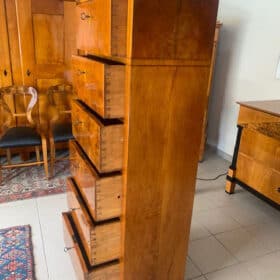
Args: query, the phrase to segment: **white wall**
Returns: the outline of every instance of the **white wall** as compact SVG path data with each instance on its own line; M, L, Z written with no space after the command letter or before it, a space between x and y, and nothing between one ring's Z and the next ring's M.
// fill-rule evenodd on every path
M239 108L235 101L257 100L276 99L280 99L280 80L275 79L277 66L280 56L280 0L220 0L219 14L218 18L223 24L219 44L212 95L210 102L209 114L208 143L215 146L220 150L232 156L235 142L237 117Z

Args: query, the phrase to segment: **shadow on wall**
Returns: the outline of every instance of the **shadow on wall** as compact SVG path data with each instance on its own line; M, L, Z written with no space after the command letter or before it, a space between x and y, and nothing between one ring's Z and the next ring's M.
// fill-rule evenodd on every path
M231 94L230 90L232 81L231 78L230 79L233 69L232 65L236 62L232 59L235 58L237 49L236 47L238 40L239 35L242 31L240 30L242 25L240 21L236 21L234 24L228 25L225 23L221 28L217 52L216 64L214 72L214 76L212 86L212 91L210 96L209 107L209 116L208 133L209 137L208 141L210 145L214 145L215 146L219 143L221 130L222 114L225 107L226 95Z

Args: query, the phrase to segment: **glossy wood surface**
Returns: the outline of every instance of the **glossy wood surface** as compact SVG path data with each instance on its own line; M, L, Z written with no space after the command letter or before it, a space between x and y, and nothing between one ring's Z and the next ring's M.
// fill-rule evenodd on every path
M77 5L77 18L78 22L77 45L78 49L82 50L90 54L96 55L115 56L125 56L126 52L126 44L127 4L127 0L90 0L92 1L83 2Z
M265 196L269 198L280 205L280 192L279 188L280 180L280 171L275 169L269 168L269 166L264 162L259 161L247 155L240 152L238 156L237 166L236 173L236 177L241 181L254 189Z
M128 57L134 58L151 59L200 60L200 61L207 60L210 64L216 20L218 0L202 1L204 0L194 1L185 1L177 0L171 1L167 0L157 1L151 1L135 0L133 1L128 1L129 5L129 28L131 28L129 42Z
M185 263L193 202L201 133L201 129L205 107L209 73L209 67L139 67L134 66L129 73L128 85L130 89L129 100L129 128L126 139L127 143L125 172L126 176L125 184L124 227L124 279L184 279Z
M72 179L68 179L67 183L68 205L70 210L72 210L72 215L79 234L91 265L95 265L100 264L120 258L120 245L121 247L120 238L121 230L120 221L114 221L100 224L96 224L90 216L86 207L81 199L76 186Z
M73 74L73 84L78 97L81 100L89 106L93 110L99 114L102 118L120 118L124 117L124 99L125 77L125 66L121 65L108 64L108 61L96 60L86 58L77 56L73 56L72 64Z
M259 162L261 162L270 168L280 171L280 140L275 138L270 137L257 131L257 130L245 128L243 129L239 152L245 154L250 157ZM280 180L279 183L280 186Z
M10 60L9 45L7 28L6 17L5 1L1 0L0 3L0 34L1 38L0 45L0 87L4 87L12 85L12 77Z
M265 113L278 117L280 117L280 100L269 100L265 101L254 101L242 102L238 102L238 104L242 107L246 107L256 110L254 111L259 111Z
M66 249L69 253L73 263L76 274L78 280L119 280L120 274L120 264L115 264L105 265L101 267L96 268L92 267L88 264L88 260L85 260L85 257L82 252L81 246L75 237L77 233L73 228L70 221L71 213L63 213L64 242L65 242Z
M88 207L89 211L91 215L95 221L100 221L112 218L121 216L122 206L122 175L117 175L106 177L100 177L94 169L92 165L76 142L72 140L69 145L70 149L71 174L75 181Z
M73 127L73 135L99 172L102 173L121 170L123 165L123 125L121 124L105 125L98 120L96 116L90 112L87 108L77 101L73 101L72 111Z
M236 169L230 177L248 185L250 187L277 204L280 202L280 191L279 187L280 183L280 146L279 129L280 117L279 113L280 107L280 102L277 100L273 100L269 101L261 101L239 102L240 108L238 120L238 124L243 127L239 150L237 156L237 164ZM227 193L233 193L235 189L235 182L227 181L226 187Z

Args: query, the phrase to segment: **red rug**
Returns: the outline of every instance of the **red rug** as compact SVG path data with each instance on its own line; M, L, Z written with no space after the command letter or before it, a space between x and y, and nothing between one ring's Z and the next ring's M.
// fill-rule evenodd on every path
M34 272L34 264L32 248L31 233L31 229L29 225L24 226L18 226L0 230L0 279L7 280L31 280L35 279Z
M57 161L55 167L55 174L54 178L50 180L46 180L43 166L37 166L3 170L3 184L0 188L0 203L26 199L43 196L62 193L66 192L66 178L69 177L69 161Z

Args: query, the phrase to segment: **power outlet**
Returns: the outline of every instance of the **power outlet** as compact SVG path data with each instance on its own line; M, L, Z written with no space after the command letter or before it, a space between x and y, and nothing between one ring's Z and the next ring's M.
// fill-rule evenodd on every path
M278 64L276 72L276 79L280 79L280 57L279 59Z

